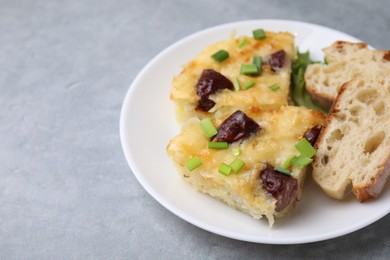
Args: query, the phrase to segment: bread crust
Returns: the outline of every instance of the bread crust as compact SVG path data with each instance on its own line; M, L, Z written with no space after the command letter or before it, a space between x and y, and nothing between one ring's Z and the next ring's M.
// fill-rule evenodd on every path
M330 109L331 106L335 99L335 96L320 91L313 86L309 84L306 84L306 88L312 99L316 104L325 109ZM322 49L322 50L325 54L325 58L330 58L329 63L331 63L335 60L331 57L326 57L330 55L333 50L337 50L340 53L345 47L346 46L352 46L352 47L360 50L363 49L367 49L368 45L365 43L361 42L355 43L343 41L337 41L332 44L332 45ZM322 66L320 65L310 65L313 66Z
M369 50L367 44L362 42L355 43L343 41L336 41L331 45L322 49L325 55L328 65L318 64L313 64L309 65L305 74L306 88L312 99L316 104L325 109L329 109L337 96L337 92L333 91L337 89L343 83L345 83L353 79L353 74L365 74L366 73L354 65L357 59L361 61L363 56L369 59L375 57L372 63L380 63L378 56L380 57L385 61L390 61L390 50ZM326 77L330 79L335 76L340 77L339 73L329 72L325 72L332 66L343 66L340 68L348 68L351 74L348 73L340 78L346 81L336 85L331 80L330 85L320 80L318 82L316 78Z
M376 171L375 177L372 178L370 182L363 186L353 186L352 190L353 192L360 202L363 202L369 199L377 198L381 193L390 175L390 151L389 154L383 164L379 166L377 172Z
M359 49L365 49L369 46L366 43L362 42L353 43L345 41L339 41L341 40L337 41L332 45L334 45L336 49L341 50L343 49L345 45L352 45L358 48ZM329 47L323 49L324 51Z
M328 127L335 117L333 113L337 112L336 108L339 102L341 95L345 90L347 86L347 83L344 83L339 93L334 102L332 102L327 116L325 119L324 124L320 133L314 146L317 151L322 145L324 145L325 141L324 141L327 130L328 132ZM313 178L314 182L323 189L323 190L329 197L340 200L344 198L345 192L334 192L333 190L329 190L322 186L320 182L315 178ZM319 158L316 154L313 158L313 161L312 166L314 170L315 168L318 163Z
M328 127L331 122L333 121L334 115L337 111L336 108L340 102L340 98L347 87L348 82L344 83L340 90L339 94L336 98L332 104L330 108L327 116L325 119L324 124L316 142L314 147L317 149L321 146L324 141L324 137ZM314 161L316 161L317 157L318 156L314 156Z
M306 85L306 89L314 103L322 108L326 110L330 109L334 100L334 97L326 94L327 93L322 93L318 91L310 85Z
M387 158L383 162L377 169L375 175L371 178L369 182L361 186L353 184L352 191L359 201L363 202L369 199L377 198L381 194L382 190L390 175L390 150ZM334 117L333 114L337 112L336 108L341 101L342 94L349 86L351 82L345 82L341 88L339 94L333 104L330 113L331 117L326 119L325 124L328 125Z
M390 61L390 51L388 51L384 53L383 59L388 60L386 61Z
M346 180L348 183L352 183L352 191L359 201L363 202L367 200L377 198L381 193L386 183L390 176L390 149L383 162L378 165L374 170L376 171L372 176L369 181L361 185L353 183L350 179ZM338 108L340 104L343 100L345 94L344 92L350 87L352 80L343 84L338 95L332 105L328 114L327 118L325 120L323 128L314 147L318 150L320 146L327 145L325 142L325 137L330 126L336 118L335 113L338 113ZM337 199L343 199L345 195L345 190L341 191L329 190L321 185L321 183L315 178L313 178L316 183L331 197ZM318 163L319 159L317 155L314 158L313 167L315 168ZM347 185L343 188L345 189Z

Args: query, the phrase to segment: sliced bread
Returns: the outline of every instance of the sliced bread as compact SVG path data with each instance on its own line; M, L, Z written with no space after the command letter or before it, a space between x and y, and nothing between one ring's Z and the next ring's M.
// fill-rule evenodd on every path
M360 202L379 196L390 174L390 76L385 77L362 77L344 84L331 108L323 129L316 143L317 152L313 165L313 178L328 195L336 199L343 199L351 187L353 192Z
M354 43L341 41L337 41L330 46L323 49L325 56L326 64L312 64L308 66L305 75L306 87L312 98L317 104L325 108L329 108L335 99L342 85L358 76L371 75L388 75L390 72L390 50L369 50L366 43Z

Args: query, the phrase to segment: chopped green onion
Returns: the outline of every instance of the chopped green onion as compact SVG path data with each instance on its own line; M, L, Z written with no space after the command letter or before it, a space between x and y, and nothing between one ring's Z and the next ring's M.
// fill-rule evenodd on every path
M275 166L274 169L276 171L282 173L286 175L291 175L291 171L287 169L281 167Z
M195 156L193 157L187 161L185 162L185 166L191 171L202 165L202 163L198 157Z
M242 64L240 68L240 74L249 75L259 75L259 71L257 66L254 64Z
M239 147L234 147L236 148L232 148L232 153L235 157L236 156L240 155L240 151L241 152Z
M262 57L260 56L255 56L254 58L253 56L253 60L252 63L255 64L258 70L259 75L260 74L262 65Z
M218 62L222 62L223 61L229 57L229 53L225 50L219 50L219 51L215 53L210 57L212 58L216 61Z
M292 155L290 156L282 163L281 167L285 169L289 168L292 164L292 160L296 157L298 156Z
M277 84L273 84L273 85L268 86L269 89L273 91L275 91L279 89L281 87Z
M228 143L226 142L209 142L208 144L208 148L211 149L224 149L228 148Z
M245 90L250 88L255 85L255 82L253 80L249 80L249 81L243 84L242 89L244 89Z
M328 63L325 57L324 60L324 64L327 65L328 65Z
M239 78L234 78L233 81L233 83L235 91L239 91L240 89L240 85L238 79Z
M247 46L247 42L248 43L246 38L242 38L244 39L241 39L240 44L239 42L238 48L241 48L245 46L246 44Z
M310 158L316 154L316 151L314 147L304 138L303 137L300 141L295 144L296 149L303 155Z
M230 174L232 169L231 168L230 166L225 163L222 163L219 167L218 171L222 174L226 176Z
M299 168L303 168L308 165L314 160L306 156L301 154L301 155L298 156L292 159L292 165L295 167Z
M209 118L204 118L206 119L201 120L199 124L204 133L206 137L210 138L214 136L218 133L216 129L213 124Z
M252 32L253 34L254 39L258 40L266 38L266 34L264 30L262 29L257 29Z
M229 167L230 166L233 171L233 172L238 173L240 170L245 164L243 161L238 158L236 158L230 163Z

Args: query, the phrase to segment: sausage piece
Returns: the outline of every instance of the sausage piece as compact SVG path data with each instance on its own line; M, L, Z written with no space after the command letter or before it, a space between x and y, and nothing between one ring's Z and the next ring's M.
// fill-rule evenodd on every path
M322 127L322 125L317 125L307 131L306 132L304 135L304 139L305 137L313 147L315 144L321 131Z
M213 94L222 89L229 89L233 91L234 87L231 81L220 73L215 71L211 69L205 69L202 73L196 85L196 91L197 95L201 98L198 104L196 109L198 109L206 112L210 110L215 104L215 102L209 99L209 95Z
M279 212L289 205L292 201L296 199L298 188L298 183L297 179L275 171L273 166L267 164L266 168L260 173L260 177L262 181L262 188L266 190L270 194L277 200L276 205L276 211Z
M276 71L283 67L286 61L286 54L284 50L281 50L274 53L269 56L268 64L270 65L272 70L275 71Z
M218 128L218 133L216 137L217 141L221 142L225 142L232 143L239 140L247 138L252 134L260 130L261 128L253 119L249 118L246 114L239 110L237 110L224 121Z

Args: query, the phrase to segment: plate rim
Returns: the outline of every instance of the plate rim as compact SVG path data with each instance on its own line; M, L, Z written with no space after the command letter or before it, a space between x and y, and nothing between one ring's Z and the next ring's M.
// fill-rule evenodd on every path
M277 24L284 23L288 23L305 27L316 27L325 30L329 30L360 42L362 41L355 37L340 31L322 25L300 21L280 19L261 19L257 20L244 20L222 24L206 28L182 38L165 48L156 55L148 62L144 66L136 76L128 88L121 107L119 125L119 132L121 145L127 162L133 174L141 185L153 199L154 199L161 205L176 216L197 227L212 233L237 240L265 244L298 244L322 241L346 235L352 233L369 225L377 221L390 213L390 208L376 215L367 221L354 224L341 229L325 233L301 237L288 237L286 238L267 236L253 238L252 236L247 236L234 233L198 220L180 209L173 206L156 192L143 178L140 170L127 150L128 149L126 141L125 127L127 110L131 97L136 90L137 83L154 63L172 50L188 41L214 30L219 30L228 27L240 26L251 23L273 23Z

